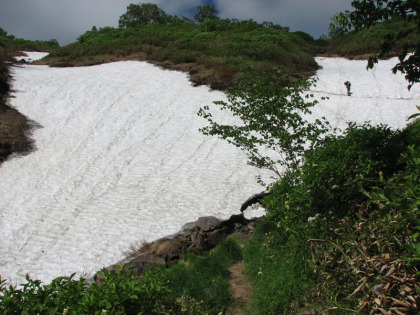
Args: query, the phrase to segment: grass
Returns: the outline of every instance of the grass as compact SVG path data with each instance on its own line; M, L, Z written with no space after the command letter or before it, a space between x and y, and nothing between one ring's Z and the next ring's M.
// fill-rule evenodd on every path
M305 305L305 291L309 290L316 285L316 277L314 277L311 269L306 262L310 258L310 254L307 248L301 244L297 247L296 242L286 243L278 243L273 234L275 227L271 227L270 222L264 221L257 228L252 239L245 249L244 254L247 270L247 274L255 286L255 291L252 303L252 308L256 314L291 314L295 313Z
M75 276L55 278L50 285L42 285L40 281L27 278L27 283L20 288L6 286L4 282L0 282L0 312L7 314L16 313L28 313L55 314L64 312L70 314L99 314L104 310L114 314L136 314L142 311L147 314L220 314L227 310L231 301L229 289L229 267L233 264L242 259L242 253L236 241L229 239L219 243L217 247L203 256L192 254L185 255L180 261L169 269L160 268L152 268L139 277L129 272L122 267L117 267L110 271L105 269L101 273L102 277L100 283L89 284L82 276L79 280L72 279Z
M234 241L230 239L221 242L215 249L201 257L194 254L189 254L183 257L177 264L166 271L166 276L171 292L167 297L170 300L175 300L187 297L201 304L201 308L206 310L210 314L217 314L226 310L231 300L228 283L229 267L236 262L242 259L242 254L238 244Z

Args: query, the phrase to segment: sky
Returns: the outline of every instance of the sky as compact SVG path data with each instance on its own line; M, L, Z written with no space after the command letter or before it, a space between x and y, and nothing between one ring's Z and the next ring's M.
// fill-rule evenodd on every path
M34 40L46 40L57 39L62 46L76 41L78 36L89 30L94 26L99 27L109 26L117 28L119 17L126 12L128 4L151 3L156 4L168 14L193 18L196 6L213 3L218 11L221 18L240 19L253 19L259 22L269 21L284 26L289 26L291 31L304 31L317 38L323 35L328 35L328 27L331 17L336 13L351 9L351 0L150 0L146 1L130 0L0 0L0 25L7 33L19 38Z

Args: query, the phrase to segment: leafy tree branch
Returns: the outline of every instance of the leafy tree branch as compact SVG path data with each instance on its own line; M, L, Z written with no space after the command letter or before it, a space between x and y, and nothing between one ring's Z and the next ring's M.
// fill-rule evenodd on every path
M295 170L300 167L304 153L314 147L315 143L328 131L328 123L324 119L311 122L307 119L311 112L311 108L319 102L312 99L313 95L305 93L314 82L314 80L292 80L278 69L272 71L261 76L256 76L252 70L243 74L239 84L227 94L228 101L218 101L213 103L222 111L229 111L243 122L239 125L227 125L218 123L213 118L208 105L201 108L198 115L208 119L209 125L199 130L206 135L215 135L244 150L248 156L250 165L273 171L277 177L281 177L284 170Z
M411 36L415 37L414 43L409 44L410 42L404 45L403 51L399 56L399 62L393 69L393 73L402 72L409 83L409 90L413 84L420 82L420 18L418 14L420 7L420 1L416 0L357 0L352 2L352 6L356 9L349 14L349 23L353 24L356 30L366 27L369 27L375 23L395 19L401 19L410 23L410 26L399 32L389 31L381 46L379 55L370 57L368 64L368 68L373 68L374 64L378 62L378 58L382 58L394 48L397 42Z

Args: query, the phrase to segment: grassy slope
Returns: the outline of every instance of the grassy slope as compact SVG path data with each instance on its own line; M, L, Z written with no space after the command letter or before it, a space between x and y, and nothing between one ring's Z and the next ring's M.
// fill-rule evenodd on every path
M290 33L281 28L264 28L260 25L251 21L244 21L234 24L225 24L221 22L215 25L203 24L199 25L190 23L167 25L155 25L141 26L124 30L111 28L103 28L97 31L89 31L79 37L79 41L54 52L44 61L53 66L91 65L116 60L133 59L146 60L164 67L189 72L195 84L207 84L216 89L224 89L229 86L237 79L239 71L247 68L252 65L260 71L277 66L282 66L286 72L299 76L311 74L318 68L313 58L316 49L313 44L313 40L309 35L300 33Z
M340 56L350 58L366 58L368 55L377 54L384 38L390 31L395 34L406 31L413 30L416 24L395 20L382 23L378 23L367 29L363 29L357 32L351 32L341 37L330 39L321 40L320 43L324 44L324 49L323 53L330 56ZM401 52L405 44L412 44L416 42L416 36L414 31L410 36L403 41L398 41L396 47L389 53L388 57L396 55Z

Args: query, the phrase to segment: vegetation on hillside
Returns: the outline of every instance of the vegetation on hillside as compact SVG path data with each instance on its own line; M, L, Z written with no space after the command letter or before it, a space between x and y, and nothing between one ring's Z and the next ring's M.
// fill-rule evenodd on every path
M190 254L186 255L169 269L159 268L151 268L140 276L134 274L120 266L110 270L105 269L100 272L101 280L96 283L88 283L85 278L74 279L74 276L57 278L47 285L43 285L40 281L27 278L26 284L22 287L6 286L5 282L0 282L0 313L5 314L101 314L105 313L116 314L220 314L226 310L231 300L229 293L228 280L228 267L242 258L242 253L237 243L231 238L220 243L214 250L201 256Z
M418 208L420 201L418 197L420 168L420 152L417 146L420 139L420 125L418 121L403 131L393 131L385 126L350 126L342 136L330 135L314 149L307 152L304 166L299 170L285 173L280 181L273 186L270 195L264 199L267 214L246 250L245 258L248 264L249 275L257 285L253 305L261 313L296 313L310 310L319 313L336 310L337 315L348 312L363 313L398 311L405 314L418 312L419 306L419 274L420 248L418 242L420 223Z
M405 45L415 43L416 39L416 34L412 32L416 25L411 21L407 21L396 18L392 20L376 23L368 27L358 30L354 30L350 32L346 32L338 36L333 36L328 39L322 39L325 46L325 53L332 55L336 55L351 58L357 57L358 56L367 59L369 55L375 55L379 54L381 45L387 37L391 31L395 34L402 32L410 32L409 36L400 39L398 43L380 57L384 58L397 55L403 52Z
M211 10L199 6L196 18L201 23L195 23L187 19L169 16L155 6L142 6L130 5L126 14L120 17L120 28L104 27L99 29L95 27L80 36L77 42L61 48L51 53L45 62L53 66L91 65L115 60L132 59L147 60L169 68L182 70L190 73L193 82L197 84L207 84L216 89L224 89L237 79L240 71L253 65L257 72L271 69L276 66L282 66L284 71L295 76L308 76L318 68L313 58L315 50L312 36L301 32L289 33L288 29L268 22L260 24L252 20L241 21L217 18Z
M44 51L48 52L60 47L56 39L52 39L48 41L42 41L38 40L34 41L17 38L12 35L8 35L7 32L0 28L0 53L3 57L8 56L16 52L23 51Z

